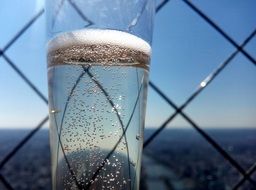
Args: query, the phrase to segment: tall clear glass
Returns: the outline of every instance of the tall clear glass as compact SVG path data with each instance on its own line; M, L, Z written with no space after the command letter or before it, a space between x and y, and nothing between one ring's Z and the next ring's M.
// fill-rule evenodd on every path
M53 189L61 190L65 189L112 190L139 190L139 184L143 138L148 78L151 50L151 42L153 26L153 19L155 11L154 0L48 0L46 4L48 34L50 39L47 46L49 101L50 129L50 142L51 148Z

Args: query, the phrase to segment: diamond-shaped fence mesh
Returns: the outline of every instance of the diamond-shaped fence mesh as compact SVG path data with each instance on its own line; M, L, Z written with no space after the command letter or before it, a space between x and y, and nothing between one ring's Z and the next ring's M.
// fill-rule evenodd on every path
M253 165L246 169L238 162L228 150L221 146L221 144L201 126L186 113L184 111L198 96L201 92L205 90L226 69L239 54L246 58L248 63L256 66L255 56L251 55L250 51L247 51L246 46L256 37L256 26L254 26L255 29L240 43L238 43L215 22L193 2L188 0L183 0L182 3L188 7L188 11L192 11L199 16L201 20L211 27L219 35L223 37L223 41L228 42L235 50L229 54L213 71L209 73L207 77L199 83L198 87L181 105L174 102L171 97L167 96L160 87L156 85L153 81L148 82L151 89L155 91L161 99L175 111L167 117L164 122L160 124L158 128L145 139L144 146L145 149L162 134L169 124L173 123L176 118L181 118L189 124L212 148L232 166L234 170L242 176L237 181L233 181L233 185L232 189L252 189L256 189L256 182L254 179L256 168L256 159ZM38 19L44 15L44 10L41 9L12 37L0 51L0 58L4 59L4 64L7 64L33 91L46 105L49 102L45 96L34 83L20 68L17 63L14 62L11 57L6 54L7 50L11 48L24 34ZM48 120L48 116L45 116L23 139L10 150L8 152L0 161L0 187L7 189L14 189L12 185L12 181L8 180L2 171L6 164L23 148ZM87 23L85 27L93 24L72 0L66 0L82 18ZM147 161L153 168L155 163L162 165L168 171L169 164L149 153L148 157L152 157L154 161ZM168 178L162 177L158 186L161 190L161 185L168 189L174 189ZM162 10L169 1L167 0L157 1L158 5L156 11L158 12ZM160 179L155 179L151 176L147 176L150 180L149 185ZM62 0L59 6L60 10L65 0ZM55 14L58 14L58 9ZM170 172L168 175L172 175Z

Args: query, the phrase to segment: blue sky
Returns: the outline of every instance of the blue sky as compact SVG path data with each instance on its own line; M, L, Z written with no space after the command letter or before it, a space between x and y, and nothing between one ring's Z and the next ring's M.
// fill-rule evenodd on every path
M179 106L193 93L200 83L204 79L236 49L184 3L180 0L172 0L156 15L153 43L153 51L150 75L150 79ZM184 111L190 117L201 127L255 127L256 121L256 67L240 53L226 68ZM33 127L47 114L48 110L44 102L39 99L11 68L4 59L0 57L0 127ZM47 97L47 84L45 54L45 46L46 40L44 15L35 22L31 28L6 51L6 55L24 72L43 93ZM213 20L239 44L256 28L256 18L255 14L256 0L221 0L213 1L195 0L194 3ZM3 48L19 29L23 27L29 20L43 5L43 0L11 0L13 1L3 0L0 7L0 48ZM146 123L146 126L157 127L170 115L174 112L156 93L149 89ZM256 60L256 36L245 48ZM170 123L170 127L190 126L179 116Z

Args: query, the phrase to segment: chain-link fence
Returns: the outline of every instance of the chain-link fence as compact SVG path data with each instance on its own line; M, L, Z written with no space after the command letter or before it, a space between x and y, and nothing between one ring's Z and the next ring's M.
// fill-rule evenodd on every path
M226 69L239 54L245 57L250 62L248 63L256 66L256 60L245 48L248 43L252 41L256 34L256 25L254 30L239 44L204 12L197 7L196 4L188 0L183 0L182 3L199 16L202 21L203 21L213 28L218 35L222 36L224 40L233 46L235 50L223 60L221 64L208 74L205 80L201 81L196 90L179 106L169 97L152 81L150 81L149 85L158 95L162 99L171 107L174 111L154 132L145 139L144 148L154 141L175 118L180 117L182 118L202 137L227 161L232 165L232 167L240 173L242 177L237 181L233 181L233 190L238 189L246 183L249 183L252 189L256 189L256 182L253 178L256 168L256 162L247 170L243 167L231 156L229 152L225 149L211 136L189 116L184 111L198 96L205 89ZM41 9L12 37L0 51L0 55L5 62L1 64L7 64L34 92L46 105L49 101L29 77L27 77L12 59L13 58L6 54L7 50L13 46L16 42L32 25L36 23L38 19L44 15L44 10ZM23 135L23 139L8 151L8 154L4 156L0 163L0 180L6 189L13 189L12 185L12 181L7 180L6 176L1 173L1 171L4 167L31 138L37 134L37 133L48 120L48 116L45 116L38 124L35 128L31 130L29 134ZM76 5L72 0L66 0L82 18L88 23L86 16L84 14ZM158 2L157 12L161 11L169 1L168 0L165 0ZM169 182L164 177L162 180L168 188ZM160 160L160 164L166 165ZM61 9L61 4L59 8Z

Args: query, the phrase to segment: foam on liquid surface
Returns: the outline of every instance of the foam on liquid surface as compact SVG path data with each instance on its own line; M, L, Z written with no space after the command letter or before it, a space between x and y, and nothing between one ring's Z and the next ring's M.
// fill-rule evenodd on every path
M134 35L125 32L114 30L91 29L90 29L82 29L84 30L79 30L71 32L61 34L51 40L48 45L48 52L54 51L61 48L69 47L75 45L79 45L88 44L86 45L95 44L104 44L120 46L124 48L134 49L135 50L140 51L150 56L151 52L151 47L147 42L140 38Z

